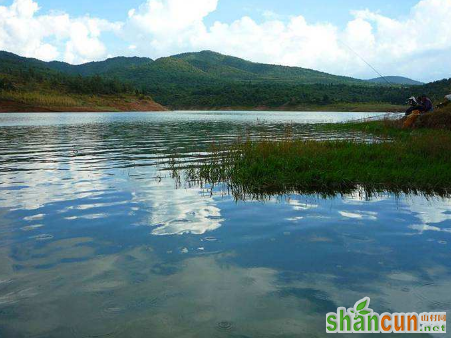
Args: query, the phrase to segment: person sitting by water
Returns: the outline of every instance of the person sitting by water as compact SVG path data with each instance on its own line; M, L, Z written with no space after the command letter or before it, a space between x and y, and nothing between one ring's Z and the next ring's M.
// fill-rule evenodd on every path
M411 114L415 111L419 111L420 113L424 113L433 111L433 104L431 100L425 95L423 95L416 100L415 99L415 104L406 111L406 116L412 115Z

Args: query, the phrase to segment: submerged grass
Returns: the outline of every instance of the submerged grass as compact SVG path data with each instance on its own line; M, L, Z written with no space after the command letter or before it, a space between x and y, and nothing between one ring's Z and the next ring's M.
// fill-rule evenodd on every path
M186 179L191 182L215 185L224 182L237 198L250 195L283 194L294 192L328 195L353 192L357 189L364 190L366 194L386 192L401 193L419 193L427 195L448 195L451 190L451 132L444 130L423 130L419 132L406 131L396 128L385 121L334 125L335 130L359 130L388 137L388 139L371 143L366 143L354 140L328 141L296 140L290 137L276 141L266 140L239 140L231 146L212 148L212 157L199 165L185 170ZM172 166L173 171L177 171L176 166Z

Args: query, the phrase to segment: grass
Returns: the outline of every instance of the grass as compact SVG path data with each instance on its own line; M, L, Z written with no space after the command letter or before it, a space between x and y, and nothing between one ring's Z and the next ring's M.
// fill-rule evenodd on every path
M269 194L306 193L315 193L325 195L334 195L338 193L349 193L359 189L369 194L386 192L401 193L419 193L427 195L448 195L451 191L451 131L424 129L413 131L399 128L400 122L387 120L328 125L320 127L340 131L355 130L378 135L378 142L366 143L354 140L330 141L296 140L289 136L281 140L273 141L265 139L254 141L247 139L237 141L231 146L213 148L211 158L197 166L184 170L186 178L189 182L214 185L225 183L235 197L262 196ZM181 168L173 167L174 172Z
M30 105L36 105L46 107L54 107L52 106L66 107L81 106L82 102L67 95L59 95L55 93L29 92L2 91L1 91L0 92L0 100L8 100L22 103Z
M0 90L0 104L4 104L8 103L11 108L20 109L12 111L44 111L48 110L53 111L103 111L107 112L126 111L138 111L165 110L157 104L149 97L139 97L133 94L99 95L60 93L54 90L26 91L10 91ZM0 112L3 111L9 111L7 107L5 110L0 106Z

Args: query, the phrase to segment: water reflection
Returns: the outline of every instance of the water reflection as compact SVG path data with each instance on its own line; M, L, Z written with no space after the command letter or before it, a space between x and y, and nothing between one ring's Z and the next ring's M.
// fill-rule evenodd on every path
M215 201L200 188L182 189L175 189L175 182L169 179L163 179L156 183L152 180L141 179L133 183L139 186L133 195L133 202L142 207L138 208L142 211L144 206L149 211L148 217L142 220L139 224L152 227L152 235L178 235L189 234L202 235L209 231L213 231L219 228L223 220L221 216L221 211L216 205Z
M380 311L451 311L450 287L451 199L384 194L367 199L358 191L328 198L295 194L258 200L238 201L216 189L212 192L196 187L175 189L174 181L158 168L176 154L183 161L197 161L204 156L213 135L224 142L245 131L255 134L283 132L283 124L294 115L258 124L241 115L195 114L190 120L188 112L181 120L165 115L53 115L40 117L16 114L0 118L0 337L325 337L324 315L340 306L350 306L364 296L372 297L372 307ZM295 127L301 137L310 133L300 116Z

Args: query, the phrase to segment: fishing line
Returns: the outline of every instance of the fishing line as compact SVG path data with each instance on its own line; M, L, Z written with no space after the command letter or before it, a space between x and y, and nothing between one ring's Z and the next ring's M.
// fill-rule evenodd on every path
M360 59L366 64L377 74L383 79L391 86L394 85L388 81L379 71L368 62L360 55L351 48L351 47L341 40L338 40L338 42L339 42L345 46L347 48Z

